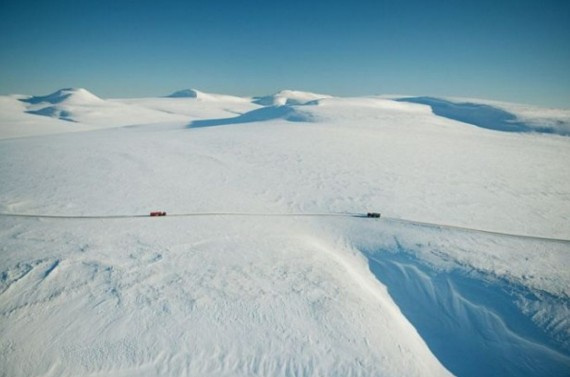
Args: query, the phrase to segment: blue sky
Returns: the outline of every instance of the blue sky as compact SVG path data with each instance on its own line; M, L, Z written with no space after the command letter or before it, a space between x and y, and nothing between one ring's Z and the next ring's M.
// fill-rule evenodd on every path
M392 93L421 95L477 97L551 106L570 107L570 2L561 0L405 1L235 1L59 0L27 2L16 0L3 0L0 7L0 93L44 94L63 87L85 87L101 97L157 96L190 87L206 91L245 95L268 94L284 88L322 92L337 95L358 95Z

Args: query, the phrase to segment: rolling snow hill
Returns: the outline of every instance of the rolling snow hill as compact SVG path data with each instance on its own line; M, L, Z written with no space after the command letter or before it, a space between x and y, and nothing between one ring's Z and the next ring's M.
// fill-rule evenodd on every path
M66 376L89 375L122 376L465 376L567 376L570 369L570 179L570 139L561 132L540 133L540 119L559 125L566 123L565 111L468 101L512 114L517 120L532 118L537 128L507 132L476 124L483 117L471 106L456 106L431 100L398 101L379 97L340 98L287 90L269 97L243 98L186 90L161 98L101 99L83 89L65 89L46 96L0 96L0 213L0 376ZM154 210L167 211L168 217L103 217L122 215L145 215ZM39 214L69 216L60 218L15 217L8 214ZM433 104L453 107L453 114L439 115ZM380 220L362 216L369 211L383 212Z

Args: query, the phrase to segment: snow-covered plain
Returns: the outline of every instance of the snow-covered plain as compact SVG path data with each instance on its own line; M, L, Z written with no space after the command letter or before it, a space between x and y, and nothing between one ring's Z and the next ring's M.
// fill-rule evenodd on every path
M175 213L227 212L259 215L104 219L65 219L0 217L0 375L11 376L429 376L458 375L569 376L570 366L570 242L499 235L399 221L403 219L559 239L570 239L570 137L554 134L493 131L435 115L430 106L375 97L343 98L286 90L271 96L243 98L185 90L163 98L101 99L83 89L65 89L46 96L0 96L0 212L75 216L145 214L155 209ZM499 108L519 118L548 119L550 125L565 125L567 112L536 109L516 113L522 106L506 104ZM348 214L343 217L269 216L270 214ZM348 215L382 211L381 220Z

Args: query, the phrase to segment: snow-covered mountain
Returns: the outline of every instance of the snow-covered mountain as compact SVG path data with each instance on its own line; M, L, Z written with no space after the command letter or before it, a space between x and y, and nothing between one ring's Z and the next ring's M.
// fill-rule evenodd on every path
M101 99L83 89L66 89L44 96L0 96L0 213L0 371L5 376L181 376L429 376L460 375L567 376L570 369L570 195L570 139L563 131L568 111L468 100L423 98L405 101L379 97L342 98L286 90L269 97L244 98L186 90L161 98ZM535 121L536 128L500 130L487 128L489 119L510 123ZM144 215L157 210L168 212L166 217L77 218L72 216ZM71 216L67 218L9 217L5 214L38 214ZM561 127L538 133L541 118ZM379 220L365 217L370 211L383 213Z

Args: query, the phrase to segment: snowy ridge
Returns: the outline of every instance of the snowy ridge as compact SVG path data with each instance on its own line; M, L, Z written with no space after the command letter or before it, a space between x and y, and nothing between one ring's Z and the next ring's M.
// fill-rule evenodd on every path
M535 132L556 134L570 136L570 110L554 109L547 109L530 106L494 101L490 101L475 99L453 98L447 99L428 97L405 97L397 100L408 102L429 105L433 111L437 115L472 124L485 128L502 131L517 132Z

